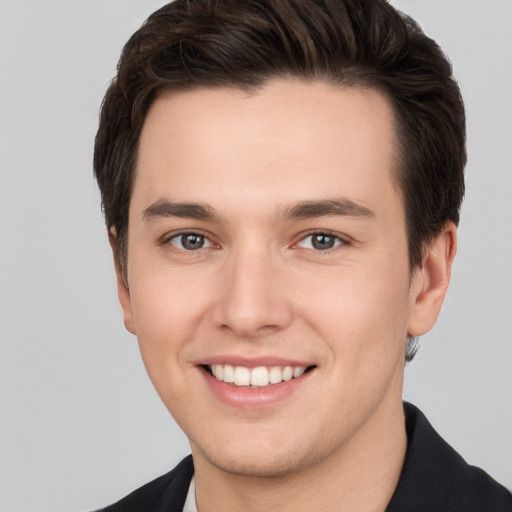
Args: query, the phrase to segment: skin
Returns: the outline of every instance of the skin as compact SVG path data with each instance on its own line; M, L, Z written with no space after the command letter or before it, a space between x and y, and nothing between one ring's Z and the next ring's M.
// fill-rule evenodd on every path
M146 369L163 402L189 438L195 464L198 508L201 512L227 510L384 510L398 481L407 445L401 400L406 336L423 334L435 324L447 288L456 245L456 229L450 222L428 248L421 268L409 270L403 201L393 176L394 156L393 112L386 98L375 90L338 88L324 84L279 80L250 94L234 89L204 89L162 94L150 108L141 136L138 167L130 206L127 285L123 280L118 266L118 290L127 329L137 336ZM290 395L265 407L238 407L225 403L207 386L202 361L226 356L239 358L278 357L315 365ZM194 218L189 209L176 216L176 209L154 208L162 202L207 204L212 218ZM188 251L180 244L183 231L205 235L204 247ZM307 201L324 205L314 216L290 216L296 204ZM329 233L336 245L323 251L313 247L311 233ZM325 201L337 200L365 211L325 212ZM114 230L110 238L115 249Z

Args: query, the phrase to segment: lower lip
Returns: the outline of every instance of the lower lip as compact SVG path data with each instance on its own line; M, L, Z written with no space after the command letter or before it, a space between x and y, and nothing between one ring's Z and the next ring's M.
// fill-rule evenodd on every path
M223 402L229 405L244 409L252 409L270 406L280 402L291 395L308 379L314 370L309 371L296 378L276 384L274 384L259 388L240 387L218 380L202 367L200 369L210 390Z

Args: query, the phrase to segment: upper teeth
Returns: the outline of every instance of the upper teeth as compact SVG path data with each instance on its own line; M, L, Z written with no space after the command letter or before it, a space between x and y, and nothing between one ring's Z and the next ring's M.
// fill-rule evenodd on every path
M271 384L275 384L292 379L303 374L307 367L306 366L264 367L263 366L250 369L246 367L216 364L209 367L213 375L219 380L227 383L231 383L237 386L248 386L263 387Z

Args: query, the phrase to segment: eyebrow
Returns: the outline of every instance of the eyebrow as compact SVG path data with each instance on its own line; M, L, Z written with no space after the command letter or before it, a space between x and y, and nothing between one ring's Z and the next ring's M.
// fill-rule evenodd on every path
M276 220L301 219L305 219L326 216L344 216L369 218L371 219L375 217L374 212L366 207L346 198L341 199L323 200L313 200L301 201L286 207L281 211ZM185 218L215 222L219 220L211 206L205 203L187 202L176 203L165 199L160 199L143 211L143 219L147 221L157 220L159 218Z
M193 219L215 221L216 219L213 208L206 204L202 203L177 203L164 199L160 199L144 210L142 216L145 221L152 221L161 218L167 218L171 217L178 218L189 218Z
M284 209L280 216L285 219L305 219L326 216L339 216L360 217L372 219L375 217L375 213L371 210L364 206L346 198L339 198L341 199L323 200L313 201L315 200L302 201L295 204Z

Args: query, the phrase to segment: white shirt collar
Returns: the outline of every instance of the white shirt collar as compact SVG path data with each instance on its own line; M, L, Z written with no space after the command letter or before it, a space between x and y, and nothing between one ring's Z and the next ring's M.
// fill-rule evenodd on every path
M190 483L188 492L185 504L184 505L183 512L198 512L196 503L195 494L196 487L195 484L195 475L193 475Z

